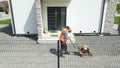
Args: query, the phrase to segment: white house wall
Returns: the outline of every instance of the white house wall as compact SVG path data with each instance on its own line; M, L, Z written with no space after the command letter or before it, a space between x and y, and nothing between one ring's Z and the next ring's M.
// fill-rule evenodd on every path
M82 31L82 33L93 33L94 31L98 32L99 30L100 16L101 7L102 3L102 0L91 0L93 1L89 0L72 0L68 7L67 12L67 25L69 25L72 29L74 34L75 33L80 33L78 32Z
M93 31L94 31L98 32L100 27L100 18L101 14L100 16L101 10L102 0L91 0L93 1L89 0L42 0L42 6L43 22L44 23L43 26L44 28L48 28L47 11L47 7L65 7L66 5L67 9L66 24L66 25L70 26L72 28L72 32L75 33L79 33L81 30L83 34L84 33L93 33ZM15 30L16 34L26 34L28 33L33 34L37 34L38 31L37 30L36 12L35 4L35 0L11 0L12 4L14 18ZM103 26L102 29L103 30L104 30ZM104 22L103 25L104 27Z
M49 0L51 1L47 0L43 0L43 6L42 4L43 8L43 18L44 26L46 29L48 25L46 24L48 24L47 21L47 7L56 7L54 6L59 7L65 6L64 7L66 6L67 8L67 14L66 25L70 26L72 28L72 32L75 33L79 33L81 31L84 33L93 33L93 31L94 31L98 32L100 27L99 22L100 24L100 14L101 10L102 0L91 0L93 1L89 0L60 0L62 1L58 0L60 1L56 0Z
M36 15L35 0L11 0L12 4L14 18L15 30L16 34L28 34L26 33L33 34L37 34L37 28Z

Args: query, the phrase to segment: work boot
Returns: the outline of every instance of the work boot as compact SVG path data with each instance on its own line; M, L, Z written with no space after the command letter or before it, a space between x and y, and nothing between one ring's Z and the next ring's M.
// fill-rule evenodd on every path
M64 53L69 55L70 53L67 51Z
M80 54L80 57L83 57L83 54Z
M66 57L62 54L61 53L60 57L64 58Z

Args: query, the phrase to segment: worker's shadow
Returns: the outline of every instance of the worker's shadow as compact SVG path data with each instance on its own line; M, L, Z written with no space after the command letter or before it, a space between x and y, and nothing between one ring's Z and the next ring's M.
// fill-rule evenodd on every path
M50 48L50 53L51 53L57 56L58 53L56 52L58 52L57 49L53 48L51 50Z
M79 56L80 56L79 52L73 52L74 55Z
M51 53L57 56L58 54L58 53L57 49L53 48L50 49L50 53ZM74 55L79 56L80 56L79 52L73 52Z

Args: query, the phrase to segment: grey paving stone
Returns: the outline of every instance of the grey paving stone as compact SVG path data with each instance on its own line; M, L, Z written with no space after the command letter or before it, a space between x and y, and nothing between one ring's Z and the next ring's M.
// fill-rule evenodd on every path
M54 42L54 44L50 42L46 44L41 43L39 44L36 43L36 39L33 38L35 37L23 37L25 36L19 37L14 37L9 34L8 34L4 32L0 32L0 68L57 68L57 43L55 44ZM82 59L79 55L78 50L73 47L72 44L69 43L68 46L68 51L72 53L71 55L65 55L65 58L60 58L60 68L120 68L120 64L119 66L120 60L120 36L85 36L75 36L76 41L75 45L87 44L88 46L92 48L93 52L93 57L82 57Z
M75 48L70 44L68 45L69 51L77 54L70 55L66 55L64 60L64 58L61 59L61 65L62 67L60 68L118 68L120 67L119 62L120 64L120 43L119 39L120 41L120 36L102 36L104 37L96 36L76 36L76 43L77 41L76 45L86 44L93 49L93 53L92 51L93 57L83 57L81 58L78 54L80 53L77 53L79 51L75 50Z

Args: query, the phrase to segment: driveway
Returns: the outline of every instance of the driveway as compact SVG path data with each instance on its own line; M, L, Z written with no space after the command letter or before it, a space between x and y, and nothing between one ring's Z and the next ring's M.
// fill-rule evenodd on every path
M5 29L6 31L0 31L0 68L57 68L57 43L54 44L50 43L51 41L49 43L45 44L36 44L36 37L18 36L20 37L14 36L13 36L9 33L7 33L7 30L11 27L8 27ZM120 64L119 66L120 60L120 36L75 36L76 41L76 45L86 44L90 46L92 48L93 52L93 57L85 57L81 58L78 54L77 48L76 50L71 44L68 44L68 50L73 54L69 55L65 55L65 58L60 58L60 68L120 68Z
M66 58L65 59L61 58L61 68L120 68L120 64L119 66L120 60L120 36L76 36L76 43L77 41L76 45L86 44L90 47L91 47L93 51L92 54L93 52L93 57L82 57L82 59L79 55L79 53L77 53L77 48L76 50L73 46L72 48L72 45L69 45L69 51L73 53L73 55L66 55Z

